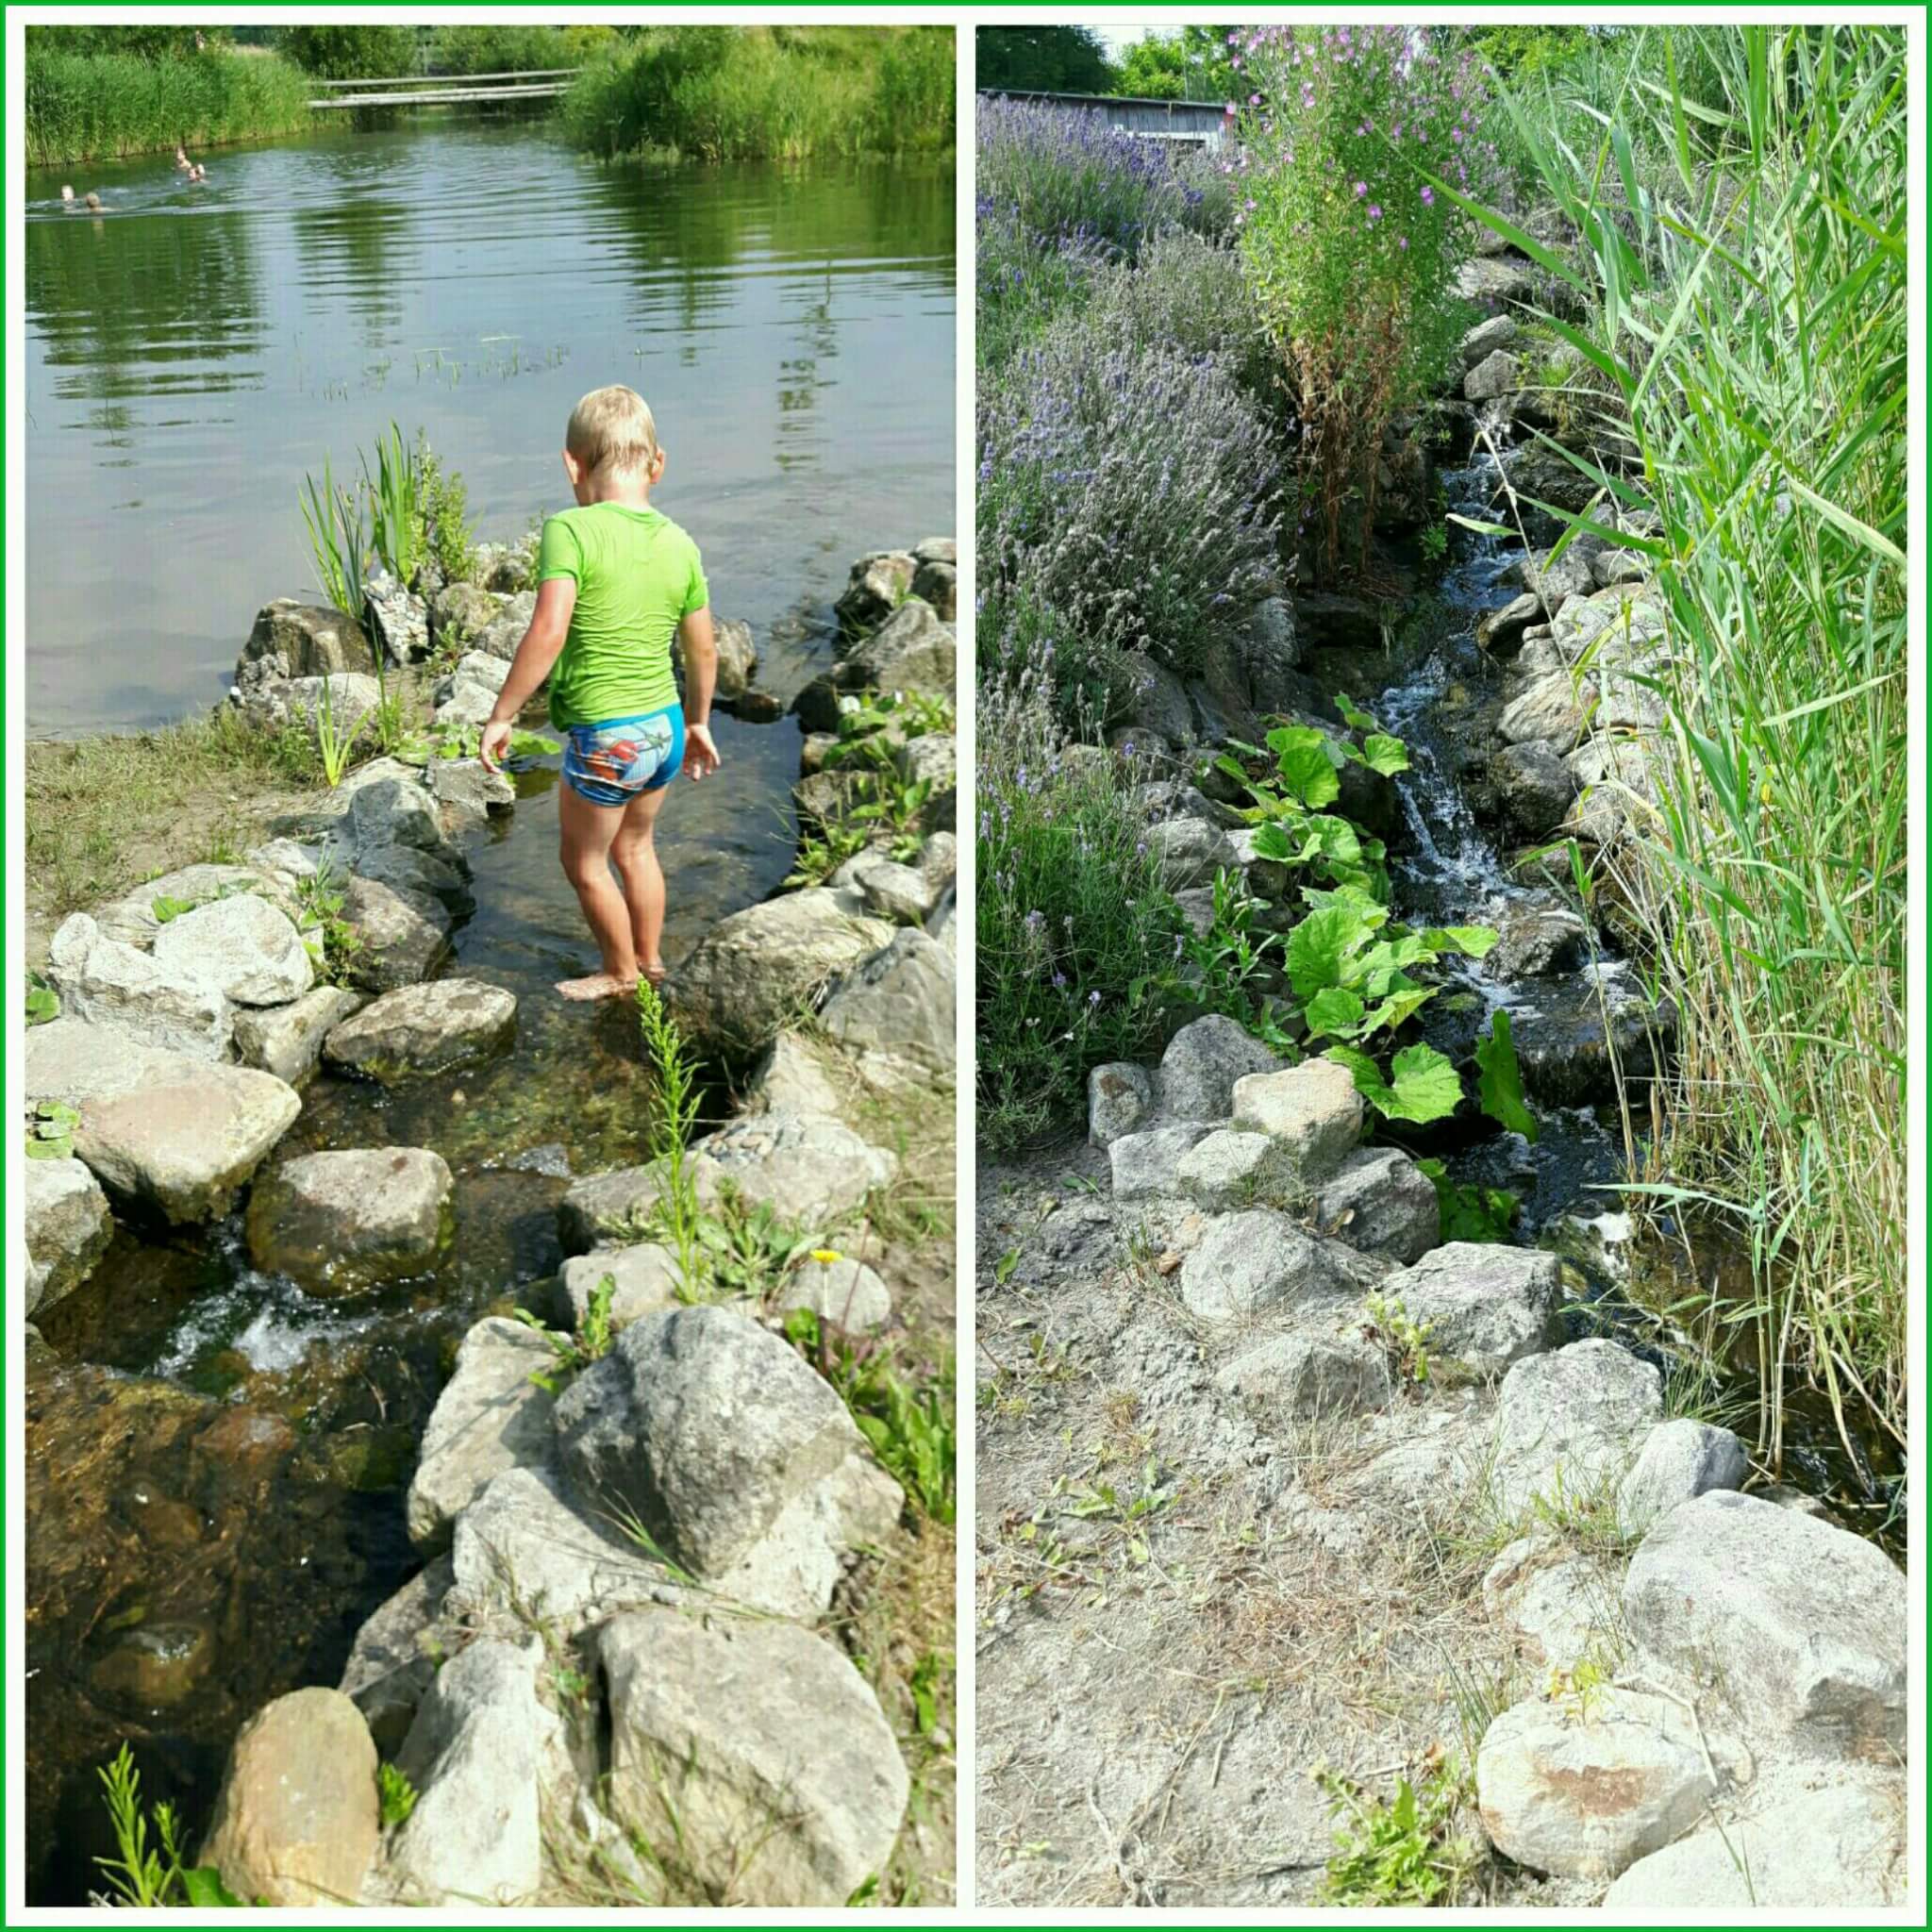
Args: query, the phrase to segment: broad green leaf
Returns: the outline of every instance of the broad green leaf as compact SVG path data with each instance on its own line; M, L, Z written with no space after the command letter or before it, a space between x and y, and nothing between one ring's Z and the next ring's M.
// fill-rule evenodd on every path
M1476 959L1484 958L1498 941L1499 935L1495 929L1474 925L1458 925L1428 929L1423 936L1425 944L1436 953L1457 952Z
M1450 1116L1461 1100L1461 1084L1453 1063L1432 1047L1418 1042L1397 1053L1391 1064L1391 1078L1386 1078L1371 1056L1346 1046L1330 1046L1324 1057L1349 1067L1359 1093L1385 1117L1421 1124Z
M199 902L161 895L151 901L151 908L158 924L167 924L183 914L195 908Z
M1362 748L1364 763L1372 770L1383 775L1391 775L1409 769L1410 763L1404 741L1386 733L1375 732L1366 736Z
M1357 994L1342 987L1331 986L1324 989L1307 1003L1305 1016L1310 1038L1324 1036L1352 1037L1359 1030L1365 1005Z
M182 1868L181 1880L188 1906L198 1908L242 1908L246 1903L228 1889L217 1867Z
M1278 774L1285 789L1307 809L1314 810L1333 802L1340 793L1340 778L1324 735L1309 726L1284 726L1269 734L1268 742L1276 755Z
M1259 824L1254 836L1253 849L1257 857L1280 863L1295 863L1301 858L1300 851L1291 841L1281 821L1272 820Z
M1351 729L1366 733L1377 731L1380 727L1374 717L1357 708L1345 694L1333 694L1332 701L1340 716Z
M73 1152L72 1138L64 1136L57 1139L30 1138L25 1146L26 1158L33 1159L52 1159L68 1158Z
M1538 1138L1539 1128L1524 1099L1519 1063L1513 1045L1508 1013L1500 1008L1493 1013L1490 1036L1476 1042L1475 1055L1478 1070L1478 1098L1483 1110L1508 1130L1518 1132L1533 1143Z
M29 988L25 1000L25 1023L30 1026L48 1023L59 1016L61 1009L60 998L49 986L34 986Z
M1372 929L1357 908L1344 905L1333 905L1310 913L1295 927L1289 940L1288 967L1295 994L1307 1004L1324 989L1341 985L1351 975L1347 970L1353 957L1367 941Z
M1416 1164L1435 1186L1439 1206L1439 1237L1444 1242L1458 1241L1496 1243L1506 1241L1521 1212L1521 1201L1511 1191L1474 1184L1457 1184L1448 1179L1444 1161L1426 1158Z
M1360 1031L1365 1035L1385 1029L1392 1032L1440 991L1433 987L1406 987L1391 993L1367 1014Z

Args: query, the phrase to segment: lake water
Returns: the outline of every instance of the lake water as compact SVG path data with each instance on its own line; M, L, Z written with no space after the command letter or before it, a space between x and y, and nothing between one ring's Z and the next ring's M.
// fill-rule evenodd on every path
M558 456L570 407L588 389L623 380L650 399L670 462L658 500L705 549L716 611L765 626L836 590L853 555L953 527L954 203L950 168L884 164L707 169L581 160L532 123L451 120L210 153L207 183L189 187L165 157L28 174L25 253L29 732L38 736L150 726L218 699L258 608L275 594L315 594L298 491L330 454L340 479L391 419L429 439L463 473L481 534L506 538L570 501ZM61 180L109 204L101 219L61 212Z

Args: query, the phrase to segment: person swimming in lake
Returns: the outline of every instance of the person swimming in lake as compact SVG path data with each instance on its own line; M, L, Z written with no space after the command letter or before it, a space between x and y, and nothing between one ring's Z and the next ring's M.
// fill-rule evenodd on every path
M482 735L480 756L488 770L498 771L519 714L549 676L549 722L567 736L559 799L560 858L601 953L601 972L558 983L565 999L587 1000L633 994L640 978L661 983L665 886L655 845L656 820L680 769L694 783L717 772L721 760L708 725L718 661L707 584L697 544L648 501L666 466L651 410L637 391L616 384L583 396L569 420L562 460L578 507L545 520L539 545L537 606ZM680 641L686 679L681 702L673 664L673 638Z

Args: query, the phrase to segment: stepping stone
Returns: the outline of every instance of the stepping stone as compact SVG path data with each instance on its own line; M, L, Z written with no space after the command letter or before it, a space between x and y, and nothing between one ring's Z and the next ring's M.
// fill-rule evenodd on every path
M452 1234L452 1174L441 1156L425 1148L390 1147L313 1153L286 1162L256 1185L249 1204L247 1228L252 1259L262 1272L286 1274L314 1294L342 1294L424 1273Z
M507 990L472 979L453 978L394 990L380 996L329 1032L322 1053L331 1066L388 1084L431 1074L491 1057L508 1047L515 1032L517 1002Z

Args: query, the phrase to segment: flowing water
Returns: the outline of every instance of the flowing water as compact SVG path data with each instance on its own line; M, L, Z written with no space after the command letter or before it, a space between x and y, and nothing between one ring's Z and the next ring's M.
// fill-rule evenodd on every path
M331 451L339 477L387 422L420 427L466 479L481 534L508 538L567 500L557 455L568 408L587 388L627 380L651 399L670 462L658 499L704 547L716 611L753 625L764 685L786 698L829 659L832 600L854 555L953 530L953 215L950 172L890 167L680 169L585 164L529 125L446 122L217 153L204 188L183 185L165 158L87 170L112 210L99 220L58 211L58 175L28 177L29 727L38 735L142 726L216 701L261 602L313 591L296 491ZM457 1241L434 1273L371 1296L329 1301L252 1270L239 1227L120 1235L96 1274L42 1324L65 1366L33 1375L29 1399L29 1857L37 1903L81 1899L105 1840L94 1769L129 1738L154 1797L174 1797L198 1824L235 1728L264 1700L298 1684L335 1681L357 1624L415 1567L401 1519L414 1446L458 1338L481 1312L541 1299L558 1263L554 1210L572 1175L637 1160L648 1091L625 1010L565 1006L548 989L591 958L575 903L556 866L555 758L522 772L516 810L469 841L476 910L456 934L456 968L520 995L517 1044L501 1059L395 1091L318 1076L285 1149L387 1144L435 1147L456 1174ZM675 960L723 913L768 895L791 862L798 728L719 720L720 778L675 790L658 835L671 886L666 955Z

